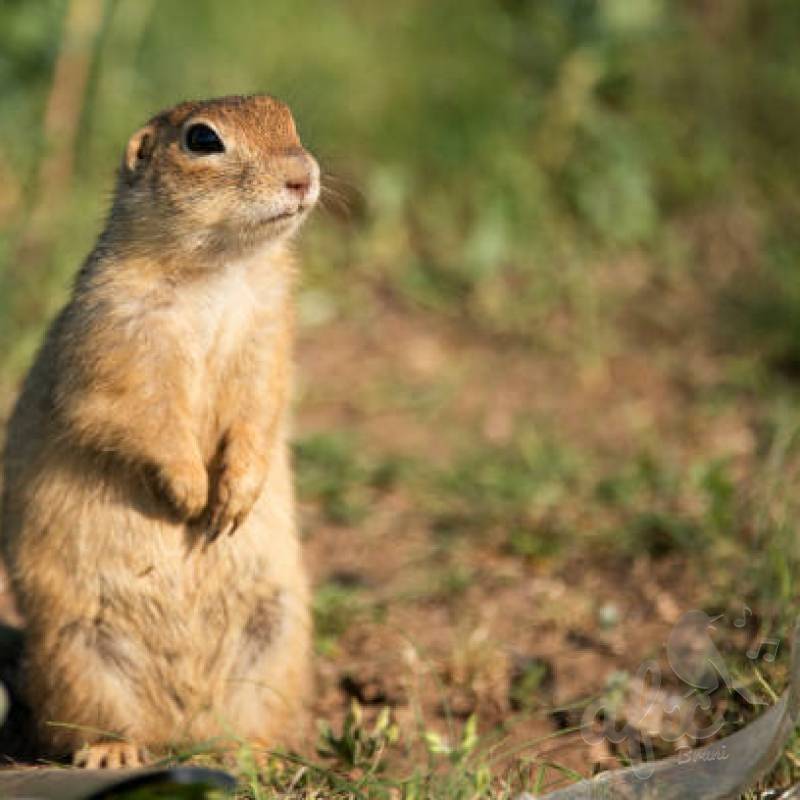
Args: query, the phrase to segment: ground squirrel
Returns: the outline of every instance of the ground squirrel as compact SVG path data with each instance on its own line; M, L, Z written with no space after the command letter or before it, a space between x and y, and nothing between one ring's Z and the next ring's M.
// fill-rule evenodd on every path
M289 109L271 96L249 96L184 103L158 115L129 139L107 224L76 279L70 301L51 325L10 419L5 451L1 530L3 552L26 628L23 675L40 742L52 756L79 753L77 760L87 766L132 765L142 760L144 750L232 735L271 745L296 729L308 688L309 630L307 587L295 531L286 416L292 341L292 260L287 243L319 196L319 167L300 142Z

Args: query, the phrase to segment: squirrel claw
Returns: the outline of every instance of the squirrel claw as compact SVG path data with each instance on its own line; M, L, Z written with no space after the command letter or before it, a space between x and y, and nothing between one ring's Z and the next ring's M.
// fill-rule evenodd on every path
M255 490L248 481L241 478L234 480L230 474L224 473L218 482L212 494L212 499L203 517L203 526L206 536L206 543L212 543L222 536L232 536L240 527L247 517L257 497L258 484L254 484Z
M213 543L219 538L224 535L231 536L235 533L242 521L240 515L231 519L226 519L224 514L220 514L215 516L209 523L206 528L206 535L207 543Z
M145 765L148 760L148 754L144 748L128 742L99 742L84 746L73 755L73 766L89 769L112 769L138 767Z

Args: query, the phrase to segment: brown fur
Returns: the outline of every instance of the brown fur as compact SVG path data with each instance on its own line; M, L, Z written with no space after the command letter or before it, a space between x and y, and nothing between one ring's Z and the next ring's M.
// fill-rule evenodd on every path
M25 691L35 716L40 740L52 755L65 754L102 741L104 731L151 748L234 735L274 744L297 730L309 685L309 623L306 582L295 532L287 433L292 327L292 261L286 243L319 194L319 174L315 161L302 149L288 108L271 97L255 96L182 104L153 118L127 145L108 222L75 282L71 299L52 325L26 381L10 421L4 463L2 547L26 626ZM186 151L181 133L198 121L211 125L225 142L225 154L194 155ZM106 751L108 765L126 759L111 748Z

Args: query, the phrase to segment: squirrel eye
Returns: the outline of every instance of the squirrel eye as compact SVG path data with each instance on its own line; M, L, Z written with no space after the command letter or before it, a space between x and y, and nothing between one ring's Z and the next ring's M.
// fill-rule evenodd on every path
M225 148L223 142L214 130L207 125L200 123L189 126L185 134L185 147L191 152L197 154L204 155L224 152Z

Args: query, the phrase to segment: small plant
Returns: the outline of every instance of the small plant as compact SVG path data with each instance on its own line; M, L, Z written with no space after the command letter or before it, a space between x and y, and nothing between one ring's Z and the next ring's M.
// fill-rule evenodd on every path
M428 730L423 731L423 740L429 755L434 762L442 757L450 764L451 771L446 781L446 786L441 787L441 796L456 797L479 797L485 794L490 788L492 777L488 763L481 761L475 765L469 764L477 750L479 740L476 715L472 714L467 720L462 731L460 738L454 743L449 742L436 731Z
M451 763L455 765L464 763L474 750L478 742L477 727L477 717L472 713L466 722L460 738L456 744L450 744L437 732L430 730L424 732L424 741L429 754L433 756L446 756Z
M348 771L359 770L369 773L374 773L380 770L385 753L388 747L397 742L399 735L398 727L392 722L389 709L385 706L379 714L372 728L368 730L363 723L363 712L358 702L353 698L350 708L343 722L341 733L337 735L326 721L320 722L320 734L317 749L321 756L334 759Z

